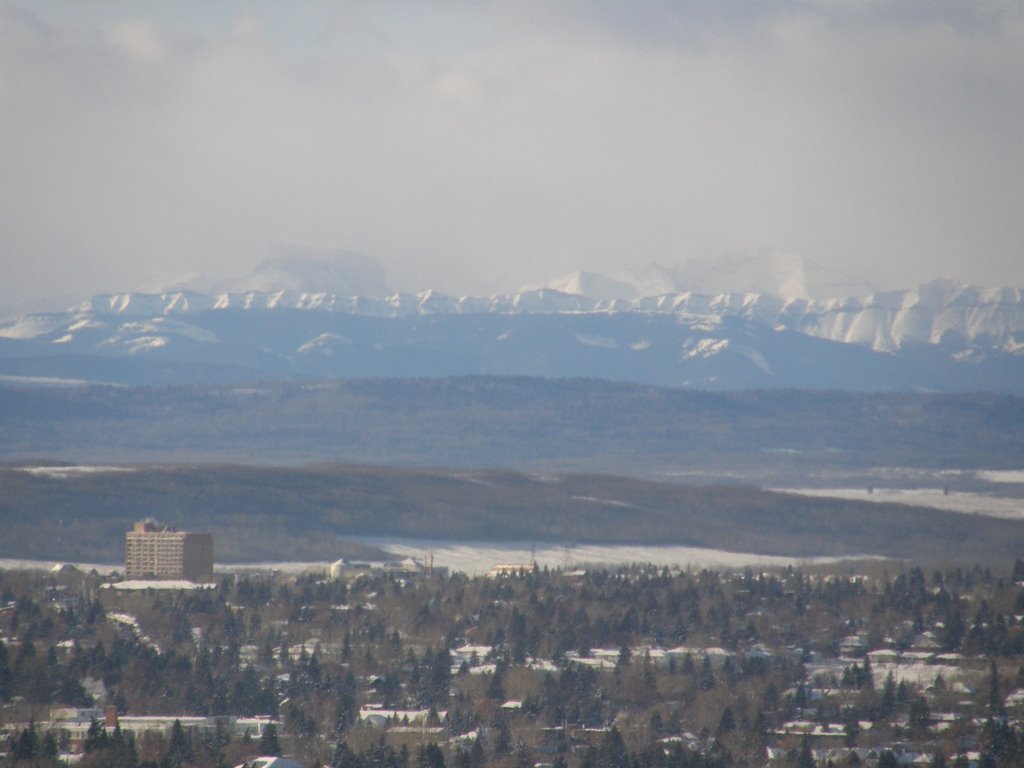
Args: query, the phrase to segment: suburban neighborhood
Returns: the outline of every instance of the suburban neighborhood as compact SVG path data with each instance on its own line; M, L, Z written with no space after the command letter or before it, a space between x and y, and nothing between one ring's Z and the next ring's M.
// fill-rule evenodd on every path
M49 572L0 572L0 762L12 765L218 766L263 763L341 768L426 766L616 766L1011 766L1024 759L1024 562L999 573L985 568L889 572L892 563L862 563L842 571L824 566L723 572L644 567L556 570L501 564L488 575L470 578L409 559L403 563L339 563L300 574L254 569L195 583L170 579L128 582L67 566Z

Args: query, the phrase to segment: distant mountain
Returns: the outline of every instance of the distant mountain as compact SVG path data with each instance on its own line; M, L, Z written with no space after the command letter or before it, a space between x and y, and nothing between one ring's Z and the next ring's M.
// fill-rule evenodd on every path
M793 299L825 300L873 294L876 290L872 285L821 265L805 257L783 252L747 252L727 255L714 260L690 260L675 271L676 279L683 290L708 294L733 293L763 293Z
M646 294L683 278L653 264L622 280L579 273L560 283L561 291L543 287L494 297L454 297L434 292L388 293L383 271L374 260L354 255L312 255L306 253L277 255L244 281L213 292L118 293L98 296L64 312L31 314L0 323L0 376L135 383L218 382L275 379L378 376L519 375L604 378L650 384L720 389L779 387L922 391L991 391L1024 393L1024 298L1020 289L986 289L940 280L912 289L830 300L752 292L702 293L691 291ZM804 262L780 286L801 294L823 289Z
M711 260L692 259L676 267L668 267L652 263L610 276L589 272L576 272L537 286L528 286L525 290L546 288L585 296L592 299L627 299L688 293L715 295L734 293L756 293L791 299L823 300L875 294L874 286L834 270L828 269L802 256L780 252L748 252L727 255Z
M375 297L387 296L392 292L387 284L385 272L380 262L372 257L350 251L331 249L317 249L290 246L279 248L277 253L261 262L246 279L231 281L224 281L216 286L214 293L242 293L253 292L270 293L282 290L300 293L328 292L338 295L359 295Z

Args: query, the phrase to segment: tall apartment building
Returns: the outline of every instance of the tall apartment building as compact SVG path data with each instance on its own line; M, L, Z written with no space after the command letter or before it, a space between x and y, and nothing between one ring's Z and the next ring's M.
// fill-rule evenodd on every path
M126 533L125 562L125 574L128 579L163 578L195 581L210 577L213 572L213 539L209 533L180 532L150 520L135 522L132 530Z

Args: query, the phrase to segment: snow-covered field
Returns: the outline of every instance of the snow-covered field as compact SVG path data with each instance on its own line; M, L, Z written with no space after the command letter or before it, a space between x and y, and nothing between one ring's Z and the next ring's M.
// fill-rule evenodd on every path
M41 570L50 571L59 566L65 564L50 560L48 561L10 558L0 558L0 570ZM73 566L86 573L96 570L100 575L108 575L124 566L119 565L88 563L65 563Z
M314 571L327 572L332 563L325 561L275 561L273 562L245 563L215 563L214 568L215 573L238 573L276 571L285 573L298 574Z
M881 690L889 673L893 674L895 682L906 682L924 688L934 683L939 675L948 683L961 680L964 676L964 672L962 668L954 666L933 664L921 662L916 663L882 664L872 665L873 681L877 689Z
M975 473L978 478L993 483L1005 483L1024 484L1024 470L987 470L983 471L978 471Z
M532 546L527 542L506 543L441 541L399 538L359 537L356 541L405 557L413 557L421 560L432 555L434 564L472 575L486 574L494 564L525 564L535 560L540 567L563 568L591 565L611 567L636 563L685 568L740 568L748 566L784 566L792 564L837 562L840 558L819 557L802 559L680 546L600 545L559 546L545 543Z
M12 467L13 470L39 476L44 476L59 479L66 479L71 477L92 474L127 472L135 471L135 467L121 466L91 465L70 465L68 466L26 466Z
M614 567L633 563L685 568L714 568L731 569L749 566L782 567L789 565L830 563L851 559L870 559L866 556L843 558L828 557L794 558L679 546L605 545L583 545L568 547L549 544L510 543L442 541L400 538L357 537L353 540L387 551L401 558L412 557L421 561L432 556L434 565L473 575L487 574L495 564L524 564L536 561L539 566L553 568L575 568L585 566ZM215 572L279 571L293 573L328 570L330 563L318 561L282 561L272 562L215 565ZM0 570L51 570L56 564L52 561L0 559ZM175 581L148 582L120 582L117 589L172 588L192 588L197 585L177 586ZM93 569L104 576L121 569L121 565L75 563L76 567L87 572Z
M10 375L0 375L0 382L6 383L26 385L51 386L58 387L74 387L87 386L91 382L81 379L77 379L53 377L41 377Z
M885 489L875 488L871 493L865 488L777 488L771 490L808 496L836 498L881 503L896 503L935 508L954 512L1017 520L1024 519L1024 500L971 492L951 492L947 494L942 489Z
M171 580L127 580L108 585L112 588L118 590L145 590L152 589L175 590L188 590L214 588L218 585L211 583L194 583L190 581L182 580Z

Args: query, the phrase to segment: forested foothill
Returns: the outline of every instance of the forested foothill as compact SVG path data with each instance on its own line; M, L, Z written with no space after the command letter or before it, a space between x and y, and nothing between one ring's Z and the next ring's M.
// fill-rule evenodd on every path
M305 764L349 768L518 768L540 764L569 768L726 768L732 766L1019 766L1024 760L1024 561L1009 566L884 571L880 565L839 573L822 568L699 572L639 567L569 572L523 569L495 578L428 572L409 576L360 569L333 579L319 573L227 575L205 590L115 590L104 577L67 568L52 573L0 571L0 763L13 766L56 766L74 749L80 766L222 766L281 752ZM113 728L99 716L74 741L55 712L117 712ZM160 715L167 727L138 734L141 717ZM247 716L267 723L259 736L236 728Z
M677 545L802 558L820 556L879 556L935 562L992 563L1014 559L1024 538L1024 521L992 518L896 504L812 497L767 491L744 485L697 486L602 475L324 465L297 468L209 465L201 466L143 466L62 471L42 467L0 468L0 556L115 564L123 558L124 534L140 516L154 517L181 530L207 531L214 535L216 562L321 561L364 556L345 538L397 536L428 540L577 544Z
M715 392L655 387L604 381L474 376L430 379L333 380L297 383L255 383L243 386L45 386L0 381L0 456L18 460L31 457L90 463L129 462L227 462L285 465L325 462L442 467L512 468L533 471L580 471L663 478L694 471L725 477L758 477L883 467L1018 469L1024 465L1024 398L990 394L869 393L802 390Z

